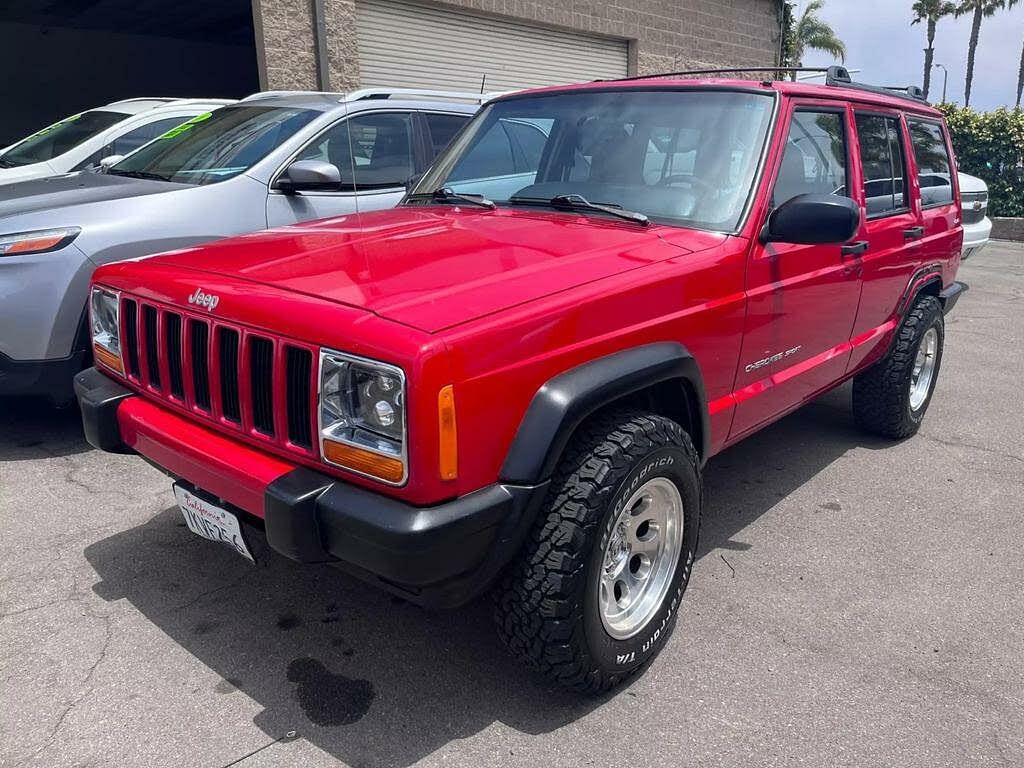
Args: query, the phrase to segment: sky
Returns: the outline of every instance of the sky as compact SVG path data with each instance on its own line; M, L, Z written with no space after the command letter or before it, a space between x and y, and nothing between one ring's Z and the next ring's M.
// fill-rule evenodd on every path
M820 15L831 24L845 44L847 51L846 67L863 70L853 76L855 80L881 85L923 84L923 50L927 44L925 23L910 26L912 0L828 0ZM1015 103L1017 79L1024 36L1024 1L1012 8L983 20L976 59L971 104L974 109L985 110ZM949 71L947 99L963 105L967 52L971 23L969 15L958 18L946 17L939 21L935 41L935 62L946 65ZM933 70L929 99L935 103L941 99L944 72L937 68ZM827 54L809 50L804 57L804 66L824 66L835 63ZM808 1L800 0L798 13Z

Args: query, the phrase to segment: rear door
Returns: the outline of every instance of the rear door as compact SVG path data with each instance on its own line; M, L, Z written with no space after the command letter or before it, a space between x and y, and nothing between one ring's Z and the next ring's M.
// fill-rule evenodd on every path
M846 369L850 334L857 308L860 289L855 259L840 245L755 244L752 249L747 272L748 312L736 385L739 399L729 440L736 439L796 406L842 377ZM848 108L836 102L795 100L788 124L785 146L773 177L772 208L798 195L811 193L850 196L849 183L851 122Z
M858 143L861 187L866 216L861 238L868 245L860 260L863 277L861 299L852 336L853 346L849 367L856 367L884 343L895 324L894 311L913 274L922 260L924 229L916 181L909 176L911 151L907 137L907 129L901 113L872 107L855 108L854 118Z
M407 110L384 110L371 112L360 112L335 123L312 139L289 163L299 160L320 160L336 165L343 183L338 191L311 191L287 194L273 188L272 181L267 204L268 226L273 227L360 211L384 209L395 206L404 196L406 181L416 173L418 142L416 138L414 112Z

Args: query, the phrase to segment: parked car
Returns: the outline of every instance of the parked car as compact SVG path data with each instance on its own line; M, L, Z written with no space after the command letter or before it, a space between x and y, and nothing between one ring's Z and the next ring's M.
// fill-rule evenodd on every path
M958 176L963 215L963 226L964 236L962 260L978 253L989 241L993 222L987 217L989 200L987 185L982 179L960 172Z
M0 151L0 185L46 177L98 167L101 159L111 156L126 155L189 119L234 102L226 99L194 99L138 98L116 102L67 117Z
M82 173L0 187L0 295L7 297L0 309L0 394L32 392L60 401L72 399L72 378L91 358L85 310L90 275L97 265L210 241L221 237L328 216L393 206L402 198L408 178L422 171L472 115L484 97L475 94L371 89L345 94L269 92L191 119L111 166L106 173Z
M189 529L251 558L249 522L260 526L271 549L301 562L334 562L373 584L425 605L457 605L493 586L499 633L513 653L562 684L583 691L603 691L631 677L657 654L671 634L696 555L706 459L852 377L854 418L868 431L898 440L917 432L934 393L944 346L944 318L966 287L955 280L961 244L960 206L952 190L921 205L918 156L952 171L951 148L942 115L921 99L852 83L844 69L834 68L827 85L746 80L626 79L528 91L494 100L460 134L396 209L290 227L97 270L91 293L94 368L75 377L86 437L98 449L136 452L168 472Z

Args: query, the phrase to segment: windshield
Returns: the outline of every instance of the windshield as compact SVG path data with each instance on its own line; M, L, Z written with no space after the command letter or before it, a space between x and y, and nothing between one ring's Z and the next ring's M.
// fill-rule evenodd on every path
M219 182L243 173L321 113L312 110L263 106L238 106L225 108L199 115L167 132L111 167L107 173L115 175L136 176L197 185Z
M773 110L773 96L734 91L636 90L604 90L521 97L498 101L485 108L418 184L414 192L430 202L429 193L446 188L456 193L481 195L497 204L545 204L559 196L581 195L587 202L637 211L656 221L719 231L733 231L739 226L763 150Z
M43 129L14 145L6 152L0 155L0 167L12 167L47 161L63 154L122 120L128 116L122 113L94 110L74 115Z

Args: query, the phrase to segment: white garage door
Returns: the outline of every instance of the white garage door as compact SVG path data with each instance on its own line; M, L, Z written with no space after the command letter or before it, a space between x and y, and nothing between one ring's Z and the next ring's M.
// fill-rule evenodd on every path
M546 29L526 24L436 8L398 0L357 0L357 30L361 83L365 86L422 87L479 90L482 76L486 74L486 91L499 91L533 86L621 77L627 75L627 42Z

